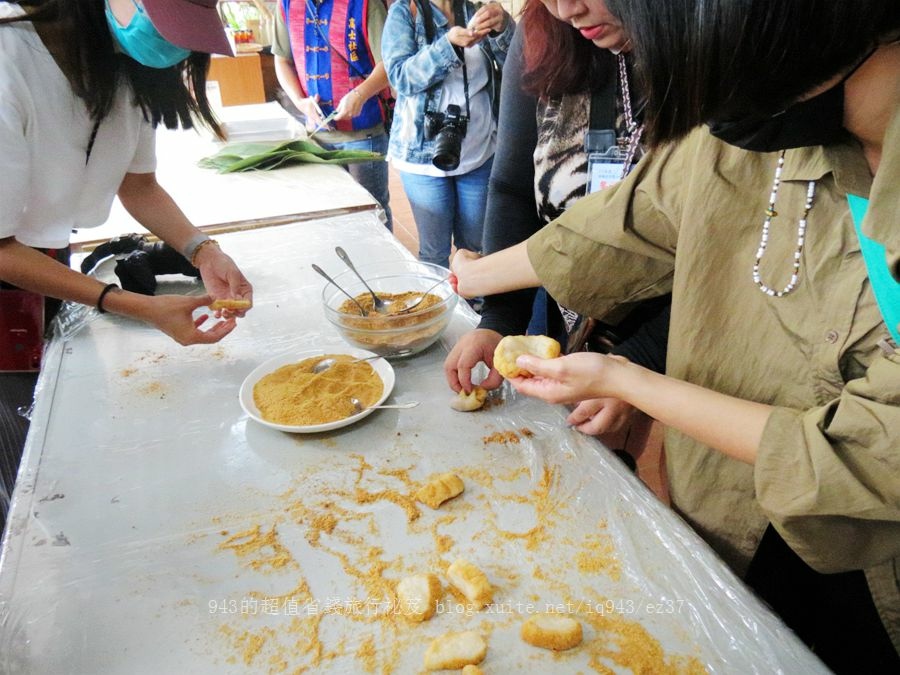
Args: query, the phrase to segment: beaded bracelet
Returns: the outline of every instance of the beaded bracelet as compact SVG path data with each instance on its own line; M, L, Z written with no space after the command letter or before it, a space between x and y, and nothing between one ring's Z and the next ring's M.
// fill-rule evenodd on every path
M219 245L217 241L213 239L206 239L198 244L191 254L190 258L190 262L192 266L196 267L196 260L200 251L201 251L203 247L209 244L214 245L218 247Z
M209 240L209 236L199 231L198 233L191 237L191 238L180 251L183 257L189 261L190 261L197 248L205 241Z
M118 285L114 283L109 283L104 287L100 293L95 306L99 313L107 313L103 306L104 299L108 293L114 289L119 289Z

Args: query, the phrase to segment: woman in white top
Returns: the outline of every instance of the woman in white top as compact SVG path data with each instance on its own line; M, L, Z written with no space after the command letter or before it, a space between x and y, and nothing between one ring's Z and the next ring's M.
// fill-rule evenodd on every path
M161 122L168 127L191 127L194 115L213 127L215 123L205 96L205 78L210 52L231 52L213 0L88 0L73 2L32 0L27 3L0 2L0 157L3 179L0 183L0 280L54 298L74 301L149 322L182 344L216 342L234 329L237 312L221 319L204 332L191 313L218 298L252 299L252 289L231 258L209 243L155 180L154 127ZM153 297L123 291L76 272L36 249L65 249L72 229L102 225L115 195L135 219L198 266L209 296L197 297L166 295Z
M252 303L252 288L231 258L194 227L155 179L154 128L161 123L170 128L191 126L194 117L217 129L204 91L210 53L232 53L213 0L30 0L0 4L0 286L12 286L51 298L71 300L150 323L181 344L215 343L229 333L246 310L215 312L217 319L206 331L200 328L209 314L193 318L194 311L216 299L242 299ZM79 273L54 258L65 259L72 229L102 225L116 194L134 219L181 253L199 269L208 296L159 295L155 297L128 292ZM33 373L0 373L0 530L28 425L15 411L31 401L36 378Z

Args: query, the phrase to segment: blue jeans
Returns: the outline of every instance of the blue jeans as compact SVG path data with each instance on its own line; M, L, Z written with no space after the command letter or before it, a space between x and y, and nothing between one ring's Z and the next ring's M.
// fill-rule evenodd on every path
M346 167L353 178L375 198L385 211L387 228L392 231L392 214L389 204L388 163L384 161L347 164ZM360 150L376 152L386 155L388 147L388 135L383 133L376 136L370 136L364 139L338 143L326 143L317 139L320 145L329 150Z
M492 157L479 168L462 175L446 177L436 177L400 172L401 179L416 222L419 238L419 260L448 267L451 244L477 252L481 251L483 226L488 188L488 182L492 165Z

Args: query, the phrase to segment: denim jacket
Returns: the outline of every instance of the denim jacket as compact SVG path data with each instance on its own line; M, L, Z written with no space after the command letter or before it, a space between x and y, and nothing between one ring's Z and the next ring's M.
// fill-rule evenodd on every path
M415 25L409 1L399 0L391 4L382 35L381 51L390 84L396 90L397 98L390 137L389 155L394 158L418 164L431 163L435 141L425 139L424 130L425 110L434 108L441 95L440 84L452 70L461 67L462 61L446 36L452 25L440 10L432 5L435 28L434 41L428 46L421 12L416 11ZM515 28L515 22L509 17L505 30L495 37L486 38L494 57L502 68ZM473 16L482 3L474 3L467 0L464 9L466 20ZM481 43L486 60L491 59ZM488 72L493 73L489 62Z

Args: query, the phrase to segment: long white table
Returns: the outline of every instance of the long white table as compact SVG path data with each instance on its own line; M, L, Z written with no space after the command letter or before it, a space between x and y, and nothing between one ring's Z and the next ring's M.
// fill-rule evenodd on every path
M476 320L467 307L460 307L442 341L420 355L393 363L398 381L389 402L422 401L414 410L379 410L354 426L314 436L283 434L250 421L238 405L238 390L246 374L270 355L343 345L319 307L323 281L309 268L312 261L335 273L342 268L332 249L341 244L355 260L380 261L409 256L371 212L222 235L220 239L255 284L255 308L220 345L181 347L155 331L122 317L93 315L78 331L50 343L0 561L0 673L167 673L422 672L422 656L431 638L449 631L478 630L489 643L484 672L621 672L826 673L819 661L757 600L696 535L598 443L564 426L565 410L504 390L502 400L477 413L453 412L441 365L450 344ZM393 584L405 575L434 571L445 583L446 564L464 556L484 570L495 589L493 605L471 612L448 590L433 619L414 625L393 612ZM586 635L582 646L559 655L531 647L518 638L523 618L548 608L576 615ZM455 470L467 483L464 494L434 511L409 499L416 486L433 473Z
M224 146L204 130L170 130L160 127L157 131L157 179L196 226L214 231L295 220L379 208L372 195L353 180L341 165L307 164L286 166L273 171L258 171L223 174L197 166L198 161L219 151ZM107 222L98 227L77 230L72 237L73 244L87 246L132 232L147 232L125 210L116 198ZM273 128L272 122L288 116L276 103L261 105L235 106L219 111L226 125L231 121L242 129L253 130L253 121L258 120L259 129ZM237 137L230 142L242 142L244 137ZM266 140L249 136L247 140Z

